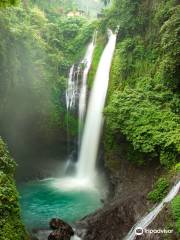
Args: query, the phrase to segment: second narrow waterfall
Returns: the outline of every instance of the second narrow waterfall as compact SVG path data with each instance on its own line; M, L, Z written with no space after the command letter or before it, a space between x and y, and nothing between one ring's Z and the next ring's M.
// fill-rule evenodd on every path
M87 87L87 80L89 71L91 66L95 45L96 35L96 31L95 33L92 40L88 45L87 48L85 55L83 59L80 63L76 64L73 64L71 68L70 68L66 91L66 103L67 117L66 121L67 127L67 151L69 155L68 160L65 167L65 172L68 170L72 163L72 153L69 152L70 149L69 144L70 146L69 125L69 118L73 113L74 115L78 114L79 123L78 136L78 146L80 147L81 142L82 130L83 130L84 118L86 110Z
M125 240L135 240L137 236L137 231L138 229L143 232L143 230L149 226L157 216L160 212L165 206L165 203L167 203L171 202L173 198L177 195L180 189L180 181L178 181L172 188L170 192L168 194L162 201L160 204L159 204L146 215L135 224L124 239Z
M107 44L101 57L94 82L94 84L90 96L85 123L82 139L80 154L77 167L77 178L84 178L93 179L95 172L95 168L100 139L101 131L103 123L103 112L108 86L110 69L116 44L116 34L113 34L109 29L109 39Z
M67 110L68 112L70 108L71 109L75 104L75 100L76 86L76 82L74 78L74 66L73 64L70 70L69 75L69 76L67 84L66 97L66 104Z
M89 71L91 66L95 44L96 33L95 33L92 41L89 45L87 49L87 51L83 61L81 62L85 65L83 73L82 80L80 88L79 101L79 146L81 143L81 139L82 131L84 120L86 110L86 106L87 88L87 80Z

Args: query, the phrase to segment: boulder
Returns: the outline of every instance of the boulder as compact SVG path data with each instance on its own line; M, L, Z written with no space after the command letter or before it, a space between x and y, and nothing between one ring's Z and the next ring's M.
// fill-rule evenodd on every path
M71 236L75 235L74 234L74 231L71 226L62 220L58 218L55 218L51 219L51 220L49 224L51 229L54 230L50 235L49 234L48 240L70 240Z
M55 218L51 219L51 221L49 223L51 229L56 230L61 227L65 226L66 224L64 221L58 218Z

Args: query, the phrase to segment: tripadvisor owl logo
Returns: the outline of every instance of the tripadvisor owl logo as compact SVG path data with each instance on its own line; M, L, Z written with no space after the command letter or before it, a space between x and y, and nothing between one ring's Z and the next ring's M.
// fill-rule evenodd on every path
M138 236L143 235L143 228L139 227L138 226L135 230L135 234Z

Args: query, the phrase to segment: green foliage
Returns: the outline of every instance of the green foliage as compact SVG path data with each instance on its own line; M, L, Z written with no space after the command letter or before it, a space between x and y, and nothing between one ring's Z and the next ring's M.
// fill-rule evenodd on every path
M1 0L0 3L0 8L14 6L18 4L19 2L19 0Z
M15 165L16 166L14 161L10 156L6 146L2 139L0 137L0 171L1 171L6 174L14 174L15 169Z
M142 89L134 89L125 88L123 92L119 91L114 92L111 98L111 105L107 106L105 113L107 117L107 126L112 132L116 133L120 131L127 136L127 140L133 144L134 149L144 153L149 153L160 152L160 160L162 164L168 166L174 163L180 147L179 135L178 133L180 130L179 118L168 108L163 109L157 105L164 101L164 98L172 99L173 97L168 91L164 94L154 91L146 91L146 93L143 92Z
M148 198L151 202L155 203L159 202L164 198L168 191L169 183L166 178L159 178L157 182L156 182L152 191L148 193Z
M140 166L144 165L145 161L144 162L145 156L146 155L141 152L136 150L135 151L132 145L128 145L127 158L127 160L139 166Z
M180 163L177 163L175 166L175 170L178 174L180 171Z
M105 12L105 17L104 17L101 25L103 29L104 28L110 27L116 29L118 25L120 36L122 37L126 35L133 35L140 32L143 27L145 23L145 19L142 16L141 10L139 6L139 5L141 1L139 0L115 0L114 2L113 0L111 7L108 8Z
M20 239L24 240L28 239L23 225L21 219L20 215L20 211L18 202L19 198L15 185L13 178L14 176L15 161L11 158L6 146L3 142L1 138L0 140L0 167L1 165L0 172L0 230L1 228L0 235L0 239L3 240L20 240Z
M180 195L179 195L175 197L172 202L171 205L173 217L175 221L177 233L180 235Z
M180 6L177 6L169 10L169 18L164 23L160 29L160 34L161 38L160 40L161 48L163 52L163 57L164 58L159 61L159 70L157 73L158 77L163 81L165 85L175 91L180 90L179 72L180 48L179 44L180 38L180 23Z
M180 140L179 136L180 128L180 120L179 115L180 109L179 86L179 35L179 5L174 0L160 1L149 1L115 0L111 7L105 13L101 21L100 26L112 27L115 29L119 24L119 30L117 47L115 53L111 71L110 85L107 106L105 110L106 120L106 131L110 133L107 142L111 138L119 145L118 139L123 135L126 139L130 146L129 150L135 154L128 154L128 159L139 163L143 163L144 159L158 159L161 164L169 168L178 161L180 150Z
M0 105L0 128L4 136L16 136L19 140L28 138L28 143L36 141L37 137L44 135L45 132L56 129L57 131L65 126L65 102L64 93L66 85L66 81L69 73L70 66L81 58L84 52L86 45L91 37L95 27L85 18L80 17L74 18L66 18L51 12L45 13L36 7L30 8L27 11L21 7L18 8L8 8L0 11L0 23L1 27L0 34L0 86L0 96L1 100ZM34 139L30 139L32 131L34 134ZM12 133L16 130L16 134ZM26 144L24 140L22 144ZM16 141L14 138L12 141Z

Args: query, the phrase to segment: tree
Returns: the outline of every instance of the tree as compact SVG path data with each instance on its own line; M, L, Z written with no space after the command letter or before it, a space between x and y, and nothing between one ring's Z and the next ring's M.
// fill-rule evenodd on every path
M4 7L8 7L13 5L17 5L19 2L19 0L2 0L4 1L0 1L0 8Z

